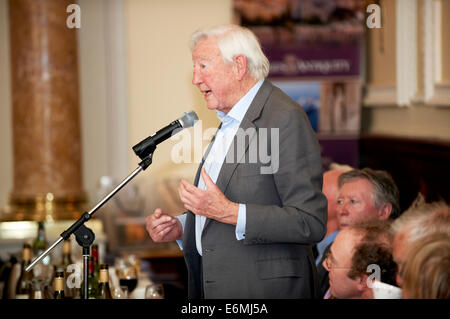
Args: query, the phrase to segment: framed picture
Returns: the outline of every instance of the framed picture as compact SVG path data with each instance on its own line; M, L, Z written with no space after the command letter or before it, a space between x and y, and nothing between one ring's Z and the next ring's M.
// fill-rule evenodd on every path
M321 86L320 82L310 82L291 80L272 80L273 84L278 87L285 93L299 104L303 109L307 115L309 119L311 125L314 131L318 132L319 116L320 102Z

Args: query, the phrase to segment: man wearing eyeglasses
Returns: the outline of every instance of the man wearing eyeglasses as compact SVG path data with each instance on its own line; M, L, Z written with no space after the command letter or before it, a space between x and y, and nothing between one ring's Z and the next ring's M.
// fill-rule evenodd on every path
M394 285L397 268L392 256L391 241L391 236L389 232L389 223L377 220L365 222L350 226L340 231L332 245L329 252L324 260L323 265L329 272L329 280L330 288L324 298L347 299L373 299L373 295L371 287L371 279L374 278L387 284ZM380 271L376 273L367 272L368 265L373 265Z

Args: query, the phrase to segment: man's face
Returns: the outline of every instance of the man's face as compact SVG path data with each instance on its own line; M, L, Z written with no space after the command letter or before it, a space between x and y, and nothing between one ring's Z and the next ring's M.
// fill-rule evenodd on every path
M351 267L351 261L354 248L361 239L361 235L352 230L346 229L340 231L330 249L330 253L323 263L324 268L329 272L329 277L330 291L333 296L339 299L345 299L358 298L361 296L361 292L358 288L359 279L350 279L347 275Z
M228 113L234 105L239 101L240 97L235 95L237 94L239 82L236 75L236 70L234 64L225 63L219 50L216 37L209 37L198 42L192 54L193 64L193 78L192 83L197 86L203 95L207 103L207 107L212 110L217 110Z
M398 268L396 279L397 285L402 288L403 281L401 275L403 268L407 252L407 241L406 243L408 231L403 231L405 232L401 232L394 235L392 246L392 250L393 258Z
M337 202L337 212L340 230L349 225L353 225L356 222L364 221L376 218L379 218L379 214L380 210L374 205L374 196L373 185L367 179L358 178L349 181L342 185L339 191Z

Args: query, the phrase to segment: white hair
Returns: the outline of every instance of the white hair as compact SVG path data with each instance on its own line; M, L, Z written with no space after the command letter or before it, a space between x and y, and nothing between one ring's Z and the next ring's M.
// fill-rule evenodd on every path
M420 194L409 208L391 224L391 232L393 235L401 233L405 233L407 242L411 243L434 233L450 233L450 208L444 201L429 203L425 203L423 196Z
M270 64L268 60L262 51L259 41L253 33L249 29L236 25L223 25L202 29L195 32L191 37L189 44L191 52L193 52L198 42L212 36L213 37L217 37L217 45L225 62L229 63L233 63L233 58L237 55L241 54L247 57L247 65L250 76L258 81L268 76Z

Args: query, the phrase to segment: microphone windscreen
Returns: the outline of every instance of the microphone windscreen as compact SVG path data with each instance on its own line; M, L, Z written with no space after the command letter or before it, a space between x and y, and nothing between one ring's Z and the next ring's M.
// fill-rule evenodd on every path
M186 112L185 112L183 116L179 119L180 124L182 125L183 129L186 128L192 127L198 120L198 116L197 116L196 112L191 110L192 111Z

